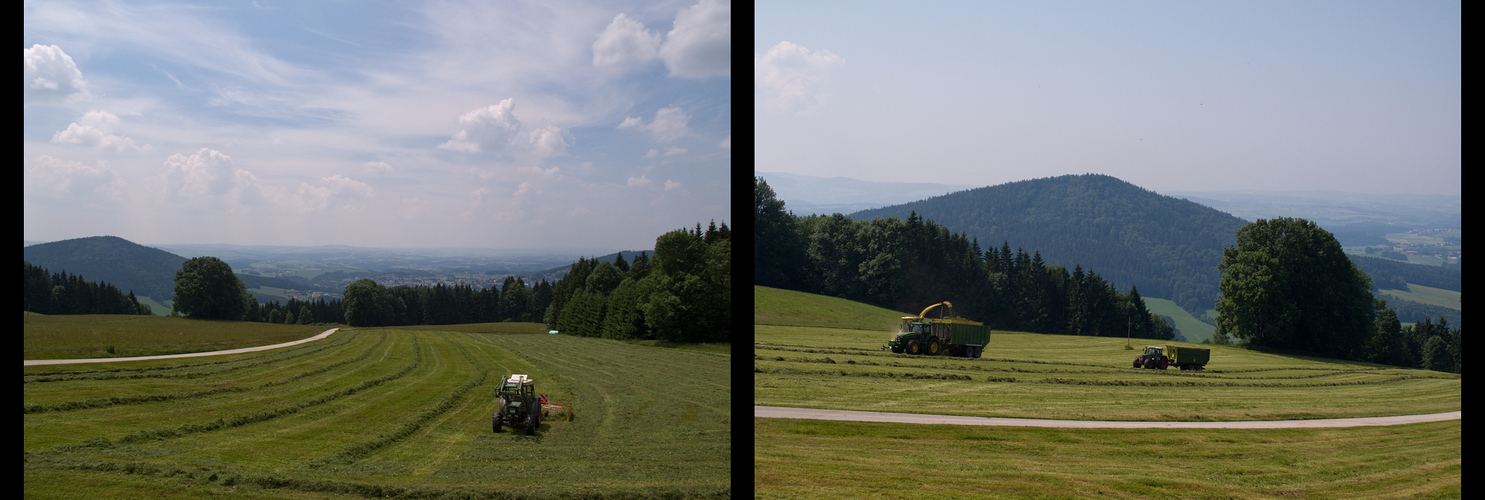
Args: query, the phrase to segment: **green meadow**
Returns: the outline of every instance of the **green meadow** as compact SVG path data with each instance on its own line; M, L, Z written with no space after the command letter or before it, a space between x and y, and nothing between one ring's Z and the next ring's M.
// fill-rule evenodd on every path
M26 368L24 379L24 468L26 496L41 498L197 498L201 497L270 498L411 497L422 498L543 498L648 496L699 497L727 496L730 488L730 355L716 350L678 349L548 334L542 325L499 323L405 328L346 328L323 340L283 349L224 357ZM490 430L498 379L510 373L527 373L553 402L572 404L572 419L546 418L534 436Z
M1211 362L1203 372L1134 369L1131 362L1144 345L1197 344L996 331L980 359L897 355L881 348L896 329L879 327L899 313L827 297L756 287L754 338L754 405L976 416L1086 420L1224 421L1338 418L1447 412L1462 409L1462 380L1460 375L1311 357L1266 353L1230 346L1211 346ZM1050 429L756 419L755 424L755 487L762 498L863 498L1459 498L1461 421L1338 429L1205 430L1199 429ZM767 306L782 303L810 304L788 310ZM847 318L839 328L820 318Z

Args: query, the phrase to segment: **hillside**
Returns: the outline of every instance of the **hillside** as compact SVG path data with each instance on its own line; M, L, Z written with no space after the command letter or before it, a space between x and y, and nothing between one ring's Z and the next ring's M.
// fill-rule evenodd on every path
M148 297L162 303L173 298L175 274L187 259L163 250L143 246L115 236L97 236L45 243L22 248L24 260L54 273L66 270L70 274L80 274L89 280L107 282L127 292L132 290L136 296Z
M1220 275L1217 270L1222 248L1231 244L1245 220L1190 201L1164 196L1110 176L1090 174L1028 180L962 191L904 204L861 211L848 216L857 221L891 216L906 220L911 212L977 240L983 249L995 249L1007 242L1013 247L1039 252L1047 263L1093 270L1123 291L1137 285L1143 296L1167 298L1191 312L1211 308L1217 298Z

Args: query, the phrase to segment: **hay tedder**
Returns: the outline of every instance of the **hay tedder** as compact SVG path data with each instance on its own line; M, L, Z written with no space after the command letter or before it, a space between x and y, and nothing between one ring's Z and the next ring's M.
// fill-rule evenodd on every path
M566 420L570 421L572 417L571 405L549 402L546 395L536 395L534 388L534 381L524 374L514 374L503 379L497 393L498 408L492 417L492 432L500 432L503 425L513 427L524 427L528 435L534 434L542 418L550 416L552 411L565 412Z

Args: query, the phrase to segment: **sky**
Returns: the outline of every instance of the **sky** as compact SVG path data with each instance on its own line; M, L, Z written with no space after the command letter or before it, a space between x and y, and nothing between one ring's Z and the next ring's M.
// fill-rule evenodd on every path
M762 0L757 3L754 47L756 171L879 181L987 185L1070 174L1104 173L1155 191L1330 190L1358 193L1460 195L1461 178L1461 7L1458 2L1352 1L912 2L803 2Z
M729 0L631 1L305 2L258 0L219 2L116 2L26 1L24 8L24 239L44 241L113 234L143 244L338 245L401 248L452 247L602 251L649 249L663 232L731 221L731 9Z

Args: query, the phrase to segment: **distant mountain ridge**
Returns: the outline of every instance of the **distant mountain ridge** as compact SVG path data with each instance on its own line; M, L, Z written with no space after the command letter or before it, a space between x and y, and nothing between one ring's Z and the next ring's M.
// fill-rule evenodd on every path
M982 250L998 250L1006 241L1014 248L1039 252L1047 263L1092 270L1122 290L1137 285L1142 296L1170 299L1197 316L1214 305L1220 279L1217 269L1223 247L1234 244L1236 231L1247 223L1242 219L1197 203L1159 194L1107 175L1085 174L1027 180L946 194L914 202L856 212L849 215L854 221L893 216L906 220L911 212L977 240Z
M169 252L137 244L116 236L97 236L51 242L23 247L24 260L35 266L45 268L51 273L65 271L70 274L79 274L91 281L107 282L126 292L132 291L137 296L148 297L160 303L173 299L175 274L187 259Z

